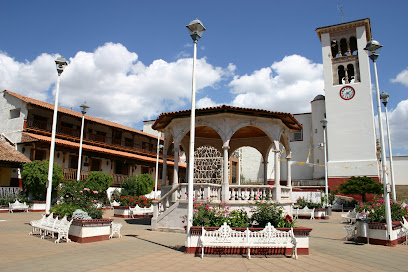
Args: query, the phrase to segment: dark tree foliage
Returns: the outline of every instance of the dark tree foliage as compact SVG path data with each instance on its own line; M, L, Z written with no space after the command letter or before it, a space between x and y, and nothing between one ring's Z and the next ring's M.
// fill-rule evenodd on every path
M362 196L362 201L365 202L366 200L366 194L382 194L383 192L383 187L381 183L377 182L372 178L366 177L367 176L361 177L356 177L352 176L346 183L341 184L339 192L346 195L354 194L358 194Z

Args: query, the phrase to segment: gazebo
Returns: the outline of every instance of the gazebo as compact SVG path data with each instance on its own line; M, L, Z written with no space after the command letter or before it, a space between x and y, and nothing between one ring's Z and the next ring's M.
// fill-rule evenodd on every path
M302 125L289 113L277 112L258 109L243 108L224 105L196 110L195 143L195 149L204 146L210 146L221 152L223 158L222 169L222 179L221 184L212 182L202 183L194 182L194 198L198 201L205 201L210 200L214 203L222 202L234 207L247 208L257 199L270 199L290 213L292 204L291 195L291 154L289 134L302 129ZM155 204L156 208L152 220L152 228L182 228L183 224L180 218L186 215L187 203L187 184L179 182L178 158L181 150L185 151L188 159L190 130L190 110L162 113L151 127L164 134L162 191L162 196ZM264 165L264 185L236 185L229 184L229 173L228 164L230 155L236 150L244 146L253 147L261 153ZM167 174L166 159L170 146L174 147L174 164L173 181L170 185ZM280 184L280 156L282 147L285 151L287 163L287 181L285 186ZM268 163L268 156L271 150L274 152L274 183L269 185L267 179Z

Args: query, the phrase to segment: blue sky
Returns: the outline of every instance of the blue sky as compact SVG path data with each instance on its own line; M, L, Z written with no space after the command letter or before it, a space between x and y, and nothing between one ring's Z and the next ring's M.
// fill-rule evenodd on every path
M342 23L338 6L343 5L344 22L370 17L373 37L384 45L378 64L380 88L391 95L389 106L394 154L408 154L408 94L408 65L404 50L408 41L407 1L351 1L347 0L279 1L103 1L14 1L0 2L0 37L0 88L54 103L52 92L57 77L53 61L60 53L71 62L61 78L60 105L78 110L78 106L85 100L91 107L89 114L121 123L140 129L143 120L154 119L162 112L188 109L190 105L192 41L185 26L193 19L199 18L207 29L199 43L197 75L197 105L201 107L225 104L297 113L310 111L310 101L317 94L324 93L323 84L321 45L315 29L319 27Z

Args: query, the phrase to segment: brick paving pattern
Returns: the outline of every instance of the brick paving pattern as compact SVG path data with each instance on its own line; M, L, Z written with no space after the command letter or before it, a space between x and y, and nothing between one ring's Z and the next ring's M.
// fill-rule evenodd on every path
M310 255L300 255L298 260L281 256L277 257L254 257L249 261L243 256L213 256L207 255L202 259L191 254L184 254L182 250L185 242L185 234L149 231L149 219L127 219L115 218L114 222L123 223L122 233L123 238L116 238L106 241L85 244L71 243L55 244L53 239L42 240L39 236L28 236L31 228L28 224L31 220L40 219L41 213L0 213L0 271L149 271L246 271L398 271L408 271L408 245L398 245L394 247L388 247L376 245L358 244L343 240L345 232L341 223L340 213L334 213L329 220L314 220L302 219L298 220L298 225L313 228L310 238ZM113 211L109 210L105 212L105 217L113 217Z

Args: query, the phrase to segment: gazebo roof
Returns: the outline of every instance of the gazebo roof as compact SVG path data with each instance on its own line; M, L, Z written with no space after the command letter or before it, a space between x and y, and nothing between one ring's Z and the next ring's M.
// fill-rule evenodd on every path
M302 125L296 120L293 114L288 113L271 111L260 109L245 108L224 105L220 106L198 109L196 109L196 116L212 115L216 114L225 113L243 115L269 118L280 119L289 129L297 131L302 129ZM185 110L183 111L171 112L163 113L158 117L152 127L152 128L156 130L161 131L174 119L181 118L189 118L191 114L191 110Z

